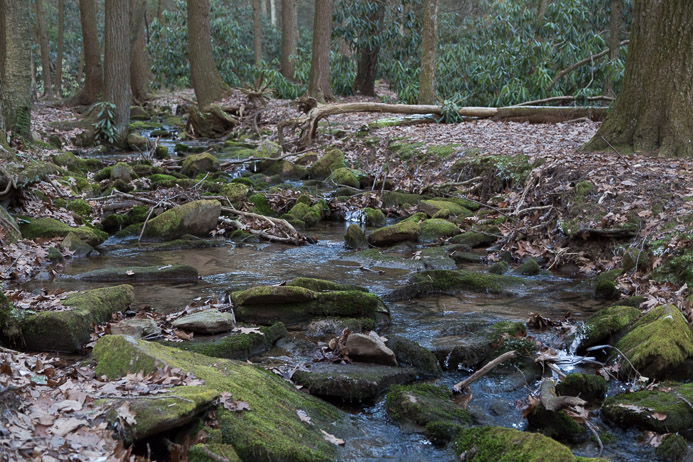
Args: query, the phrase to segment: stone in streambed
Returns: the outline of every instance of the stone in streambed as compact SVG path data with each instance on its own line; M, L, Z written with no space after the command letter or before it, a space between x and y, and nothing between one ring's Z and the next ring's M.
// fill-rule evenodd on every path
M386 246L405 241L417 241L421 229L419 224L412 221L403 221L394 225L393 225L380 228L372 232L368 237L369 243L374 246Z
M173 240L188 234L196 236L206 236L211 231L216 228L221 209L221 204L215 200L197 200L172 208L153 218L148 222L145 231L144 236L150 238L156 238L164 240Z
M196 282L198 278L198 271L193 267L186 265L169 265L161 267L156 266L140 267L105 268L84 273L77 276L77 279L88 282L117 282L140 283L171 283Z
M608 383L604 378L598 375L579 373L573 373L567 375L556 387L557 394L561 396L572 396L579 397L589 402L601 400L605 397L608 390Z
M137 175L131 166L123 162L118 162L112 169L110 174L110 178L112 181L121 180L127 182L129 182L138 177Z
M138 338L153 336L159 336L161 333L161 329L153 319L145 318L132 318L130 319L125 319L110 326L111 333L115 335L129 335Z
M366 236L361 227L356 224L350 224L347 229L346 233L344 237L345 245L348 248L357 250L361 249L368 248L368 241Z
M420 232L418 238L419 242L427 243L454 236L460 233L459 228L455 224L443 219L436 218L425 220L420 224Z
M316 299L317 297L314 291L298 286L288 286L260 286L241 291L233 292L231 296L234 306L249 305L264 305L285 304L299 302L308 302Z
M346 342L346 346L349 352L349 357L355 361L392 366L398 366L394 352L386 346L382 339L374 332L371 332L367 335L358 333L353 333L349 335Z
M437 358L431 351L423 347L414 341L397 335L389 335L387 345L395 354L396 359L400 365L412 367L416 369L420 378L435 378L440 376L442 371Z
M52 218L37 218L21 217L21 223L19 227L24 238L28 239L66 237L69 233L73 233L83 241L92 246L97 246L104 242L108 235L103 231L85 226L75 228L57 220Z
M523 279L514 277L462 270L428 270L413 275L404 286L394 290L387 298L391 300L406 299L424 295L441 293L446 294L453 294L466 291L502 295L511 295L509 289L523 287L526 283Z
M537 262L533 259L530 259L513 269L512 273L517 275L526 276L534 276L540 274L540 268Z
M329 148L325 154L308 168L308 178L324 180L334 171L345 166L344 161L344 156L343 152L336 148Z
M486 247L494 243L499 238L497 237L475 231L469 231L455 236L449 241L454 244L458 244L470 248L477 248Z
M216 309L208 309L181 317L171 322L174 328L201 334L214 334L233 330L235 326L232 313L223 313Z
M74 233L70 232L63 240L61 246L62 244L63 249L67 250L71 252L73 257L86 257L92 255L98 254L98 252L94 250L94 248L83 241Z
M634 307L617 305L605 308L599 311L594 315L588 319L578 332L574 340L579 350L583 350L592 346L603 344L610 344L612 339L623 329L640 315L640 310Z
M219 161L216 157L209 153L201 153L199 154L191 154L187 156L183 162L181 173L192 178L194 178L199 173L217 172L220 166Z

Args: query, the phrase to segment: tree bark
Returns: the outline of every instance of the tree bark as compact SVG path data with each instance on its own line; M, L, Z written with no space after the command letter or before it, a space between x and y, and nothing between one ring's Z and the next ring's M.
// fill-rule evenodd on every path
M263 3L263 0L252 0L253 20L253 34L254 54L255 64L258 65L262 62L262 22L261 3Z
M37 30L41 53L42 77L44 87L43 96L45 97L49 97L53 95L53 91L50 72L50 61L48 41L43 4L43 0L35 0L35 10L37 22Z
M619 56L620 31L621 15L621 0L610 0L610 25L609 48L609 58L611 63L615 62ZM607 75L604 80L604 95L608 96L615 97L615 93L613 89L613 84L609 76Z
M296 53L298 41L297 3L297 0L282 0L282 43L280 65L282 75L286 78L290 80L294 78L295 69L294 62L294 57Z
M130 0L130 35L131 39L130 43L132 51L131 55L130 82L133 99L139 102L147 100L149 96L149 84L151 79L150 64L149 57L146 50L145 26L146 2L143 0Z
M308 95L314 97L320 102L324 102L333 98L330 86L330 43L332 24L333 0L315 0L314 26L313 35L313 42L310 73L308 91Z
M375 44L367 45L359 51L359 57L357 63L357 73L354 81L353 88L355 93L360 93L367 96L375 96L375 88L376 72L380 47L379 41ZM373 22L373 26L371 32L374 36L379 35L382 31L382 26L385 10L385 0L377 0L378 6L374 18L364 18Z
M222 98L227 91L227 87L220 75L214 61L211 43L211 35L209 21L209 0L188 0L188 43L192 82L198 104L201 109Z
M2 88L5 130L31 140L31 122L32 71L31 47L27 45L31 43L31 3L25 0L5 0L0 3L0 80Z
M62 98L62 80L63 58L64 26L64 0L58 0L58 30L57 57L55 79L55 89L58 96Z
M92 0L79 0L80 18L82 33L82 46L84 51L85 69L85 77L84 86L80 93L76 96L72 103L76 105L90 105L96 102L103 89L103 73L100 48L97 29L97 20L96 3Z
M436 99L435 84L435 61L438 38L438 19L439 5L438 0L425 0L423 22L421 64L419 86L419 96L418 100L419 104L434 104Z
M547 5L547 0L539 0L537 6L537 29L540 29L543 25L545 21L545 13Z
M129 2L121 0L106 0L106 7L104 37L105 43L105 61L104 72L105 76L104 91L105 100L116 105L115 124L117 144L122 146L126 145L127 131L129 121L131 100L130 79L130 47Z
M631 148L636 151L657 152L660 156L693 157L693 26L693 2L686 0L635 0L633 10L633 21L623 86L606 119L593 138L584 148L588 150L608 149L608 142L617 147Z
M277 8L276 1L278 0L270 0L270 20L272 25L276 28L277 24L277 11L276 13Z

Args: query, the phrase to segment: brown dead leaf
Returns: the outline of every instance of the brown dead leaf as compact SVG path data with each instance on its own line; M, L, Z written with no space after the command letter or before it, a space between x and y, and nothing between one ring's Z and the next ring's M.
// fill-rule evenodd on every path
M345 440L335 437L335 436L328 433L321 429L321 433L323 434L323 438L327 441L333 444L338 446L342 446L345 445Z

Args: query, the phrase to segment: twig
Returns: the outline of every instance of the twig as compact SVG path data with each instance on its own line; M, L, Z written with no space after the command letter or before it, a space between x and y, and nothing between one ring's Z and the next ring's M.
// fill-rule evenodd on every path
M381 275L385 273L385 271L383 270L374 270L370 268L365 267L362 265L358 268L362 271Z
M461 393L467 389L469 385L485 375L493 369L505 361L513 359L518 356L515 350L504 353L488 363L469 377L453 386L453 392L457 393Z
M626 360L633 370L637 375L637 377L642 377L642 374L638 371L627 357L621 350L614 346L610 345L598 345L586 349L585 351L589 352L590 351L594 351L606 348L610 348L615 350Z
M266 160L275 161L282 160L288 157L294 156L299 153L289 153L279 157L250 157L245 159L239 160L232 160L224 162L219 166L223 169L232 165L241 164L257 161L268 161Z
M209 172L207 172L203 178L194 185L192 189L195 190L197 189L199 185L203 183L208 177L209 176Z
M581 66L591 62L595 59L600 58L608 54L610 50L606 49L596 54L590 56L577 62L565 69L560 71L554 78L551 83L547 86L546 90L548 91L565 75L571 72ZM625 40L619 43L619 47L623 46L629 43L629 40Z
M205 446L203 445L204 446L199 446L200 450L208 457L214 461L217 462L229 462L229 459L226 458L220 455L216 454L211 451Z
M629 169L633 169L627 161L613 145L603 136L600 136L603 141L614 151L617 155L626 165Z
M603 444L595 427L591 422L587 421L585 421L586 426L590 430L597 441L599 446L599 451L597 457L598 459L602 456L604 448Z

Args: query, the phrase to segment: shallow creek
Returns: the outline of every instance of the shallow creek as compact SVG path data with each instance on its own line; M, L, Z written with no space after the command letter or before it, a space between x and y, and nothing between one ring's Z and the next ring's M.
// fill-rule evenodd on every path
M361 270L362 262L343 246L343 237L347 223L326 222L310 232L318 239L318 244L299 247L265 243L238 245L220 239L218 247L189 250L161 251L144 251L138 248L136 240L109 239L102 247L101 256L67 261L61 276L50 282L38 280L29 283L30 287L63 287L70 290L98 287L69 277L99 268L130 266L165 265L183 263L198 268L201 278L197 284L156 284L136 285L136 309L148 306L157 311L168 312L180 310L195 297L222 296L226 290L261 284L275 284L300 276L320 278L363 286L379 295L385 295L406 280L413 270L365 264L383 272L378 274ZM524 321L532 311L559 320L569 311L577 319L584 319L599 308L579 282L548 276L534 277L538 283L515 298L500 298L477 294L461 294L457 296L431 296L410 301L389 303L392 315L390 326L380 331L380 335L397 334L414 340L430 349L436 340L459 324L473 322L489 323L503 319ZM340 454L340 461L386 460L439 461L457 459L452 449L437 449L421 435L404 430L388 420L383 398L369 406L349 407L357 437L351 437ZM538 387L537 383L519 383L517 378L494 375L483 378L471 386L472 397L468 407L477 423L526 429L526 423L517 404ZM317 348L300 335L291 335L279 342L275 349L253 360L273 364L311 363ZM652 449L636 440L637 436L608 425L608 430L618 442L606 444L604 456L613 461L634 461L651 459ZM445 371L437 382L449 387L469 375L471 371ZM596 457L597 446L594 440L572 448L579 455ZM555 341L550 332L532 332L528 333L549 344ZM610 395L624 385L612 381ZM578 367L564 372L595 371ZM604 429L604 423L593 417L592 421ZM484 270L486 266L478 265L477 270ZM476 269L473 264L464 268Z

